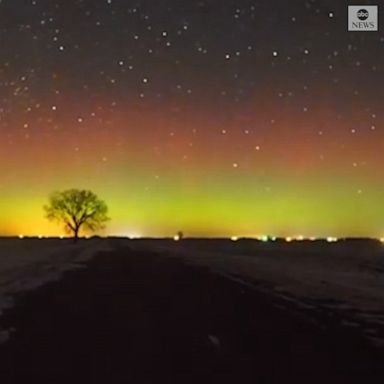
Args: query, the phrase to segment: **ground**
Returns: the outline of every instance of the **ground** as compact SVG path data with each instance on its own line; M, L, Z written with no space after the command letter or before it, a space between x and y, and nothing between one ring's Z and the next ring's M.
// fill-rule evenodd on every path
M324 259L323 278L327 277L322 299L311 294L298 296L298 287L293 282L300 274L306 281L305 269L291 263L290 280L285 280L280 269L295 257L303 259L303 246L282 250L283 245L266 246L259 243L231 243L224 241L146 241L132 242L116 239L96 240L75 245L67 242L63 245L43 243L46 249L36 243L24 247L41 255L28 263L17 262L13 269L7 264L8 271L13 270L13 277L28 282L17 292L13 286L1 281L3 297L13 297L13 306L4 310L0 323L10 337L0 348L0 371L2 383L20 383L30 379L42 383L94 382L129 383L168 383L185 382L230 383L235 382L279 383L283 381L322 383L367 383L383 382L383 351L379 343L373 342L361 317L368 310L351 311L353 299L347 308L337 299L338 306L330 306L332 297L325 297L336 288L328 288L336 269L330 270L330 277L324 275L331 256L323 254L324 245L317 244L306 256L314 259L313 252ZM373 257L368 250L380 258L378 245L368 243L358 263L356 252L351 252L349 265L365 265ZM229 272L229 259L248 270L248 274L239 275L240 266ZM338 264L348 264L346 254L342 253ZM270 259L256 262L266 250ZM379 338L381 330L377 326L374 339ZM37 290L32 279L42 282ZM51 282L41 277L48 272ZM32 268L33 260L38 260L38 267ZM217 253L222 255L220 268ZM275 279L280 279L281 286L277 286ZM61 270L67 271L58 279ZM250 259L254 264L250 272ZM376 318L383 314L377 310ZM25 286L35 288L26 291Z

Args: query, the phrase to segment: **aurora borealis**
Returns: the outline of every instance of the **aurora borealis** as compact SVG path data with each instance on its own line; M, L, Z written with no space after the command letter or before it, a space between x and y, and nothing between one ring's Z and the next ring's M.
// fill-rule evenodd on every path
M384 35L380 32L347 32L347 2L326 0L259 1L239 0L135 0L2 0L0 4L0 235L61 235L62 229L44 218L43 207L51 191L75 187L91 189L107 202L112 219L105 234L117 235L170 236L181 230L193 236L256 236L262 234L281 236L367 236L380 237L384 235L384 159L383 107L384 93Z

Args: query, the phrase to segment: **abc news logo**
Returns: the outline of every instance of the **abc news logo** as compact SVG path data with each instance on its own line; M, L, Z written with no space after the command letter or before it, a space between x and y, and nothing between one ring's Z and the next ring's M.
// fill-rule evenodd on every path
M357 18L360 20L367 20L369 17L369 12L365 9L361 9L357 14ZM371 24L373 24L372 22Z
M348 31L378 31L378 6L348 6Z

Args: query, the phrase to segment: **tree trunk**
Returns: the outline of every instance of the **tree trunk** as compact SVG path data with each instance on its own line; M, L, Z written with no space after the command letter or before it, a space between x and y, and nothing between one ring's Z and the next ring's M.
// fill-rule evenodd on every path
M79 238L79 227L76 227L74 231L74 243L78 243L77 242Z

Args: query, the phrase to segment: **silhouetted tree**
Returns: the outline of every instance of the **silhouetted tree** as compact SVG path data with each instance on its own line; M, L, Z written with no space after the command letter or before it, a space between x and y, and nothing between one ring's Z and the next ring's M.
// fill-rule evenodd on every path
M73 234L75 242L78 238L80 229L83 227L89 230L93 231L104 228L106 223L109 219L107 215L108 209L104 201L100 200L93 192L86 190L71 189L65 191L55 192L50 196L48 205L44 206L46 213L46 217L50 220L54 220L64 224L66 232Z

